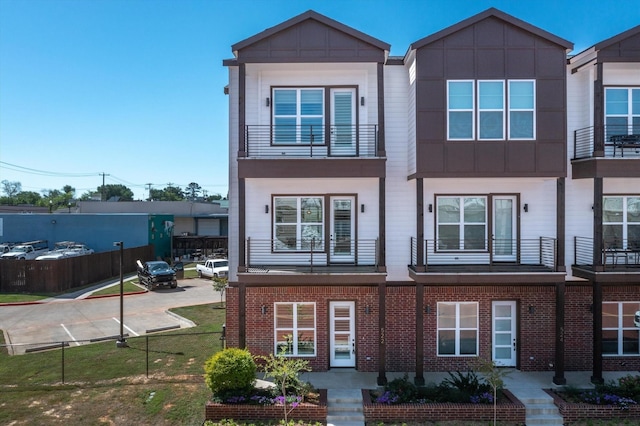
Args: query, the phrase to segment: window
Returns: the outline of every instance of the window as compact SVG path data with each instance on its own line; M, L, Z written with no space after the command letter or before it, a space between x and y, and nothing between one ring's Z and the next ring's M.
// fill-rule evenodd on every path
M310 251L313 242L313 251L321 251L324 246L323 238L324 230L323 198L319 197L275 197L274 202L275 210L274 219L275 251Z
M275 303L275 348L276 354L282 354L290 356L316 356L316 350L315 303Z
M603 239L607 248L626 249L640 249L640 196L605 196L603 199Z
M480 81L478 84L479 104L478 109L478 125L479 139L486 140L497 140L504 139L504 82L500 81Z
M323 137L324 115L324 90L316 88L312 89L273 89L273 105L274 144L324 144Z
M605 114L606 136L607 140L611 135L617 135L640 134L640 88L605 88Z
M640 355L640 328L634 324L634 319L636 312L640 311L640 302L603 302L602 307L602 351L603 355Z
M487 250L487 196L441 196L436 198L437 210L437 250Z
M438 356L465 356L478 354L478 303L474 302L466 302L462 303L450 302L443 302L438 303L437 324Z
M535 138L535 82L531 80L507 80L505 89L505 80L482 80L477 82L470 80L453 80L448 82L447 88L448 128L448 140L503 140L507 138L511 140L531 140ZM509 137L504 137L506 131Z

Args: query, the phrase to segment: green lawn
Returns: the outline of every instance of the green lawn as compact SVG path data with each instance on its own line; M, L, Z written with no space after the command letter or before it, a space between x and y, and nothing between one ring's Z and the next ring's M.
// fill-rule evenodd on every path
M225 320L225 311L216 304L206 304L175 309L171 311L196 323L196 327L151 335L127 338L128 348L117 348L114 341L94 343L10 357L4 349L0 351L0 424L51 424L80 425L122 424L159 425L201 425L204 419L204 404L211 394L202 379L204 361L223 347L219 333Z

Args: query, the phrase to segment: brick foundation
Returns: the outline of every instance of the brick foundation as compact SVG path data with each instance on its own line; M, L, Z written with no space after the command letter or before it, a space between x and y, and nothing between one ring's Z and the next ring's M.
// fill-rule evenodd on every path
M239 404L223 404L211 402L207 402L205 406L205 420L218 421L223 419L244 420L279 420L284 418L283 413L283 406L279 405L265 406L261 405ZM327 411L327 395L326 390L320 390L320 399L319 404L300 403L288 416L289 419L302 420L312 422L326 423Z
M366 422L409 422L454 420L463 421L492 421L494 417L494 406L490 404L450 403L404 404L393 405L372 403L369 394L369 390L363 390L363 405ZM497 405L496 419L502 424L517 425L524 425L526 414L524 405L512 394L507 389L502 392L507 400Z

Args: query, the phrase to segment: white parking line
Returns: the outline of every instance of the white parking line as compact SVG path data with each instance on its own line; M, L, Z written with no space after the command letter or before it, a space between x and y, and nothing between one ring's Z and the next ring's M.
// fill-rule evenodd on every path
M129 332L135 336L139 336L139 334L134 331L130 328L125 325L127 324L123 324L123 327L127 329ZM119 324L120 324L120 322L117 318L113 317L114 320Z
M60 324L61 326L70 337L76 345L79 345L76 339L70 332L66 327L64 324Z

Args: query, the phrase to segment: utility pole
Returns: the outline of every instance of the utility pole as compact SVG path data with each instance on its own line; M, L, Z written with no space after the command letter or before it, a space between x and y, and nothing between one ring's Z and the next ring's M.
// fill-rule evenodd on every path
M150 193L151 187L153 184L151 183L147 183L145 184L148 188L148 197L147 201L151 201L151 197Z
M103 172L104 173L98 174L102 176L102 180L101 195L101 201L106 201L105 198L105 192L104 194L105 188L105 176L110 176L110 174L107 174Z

